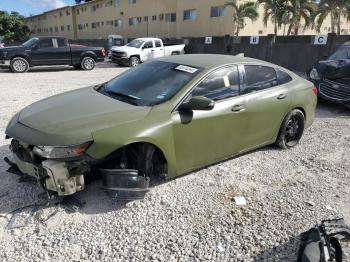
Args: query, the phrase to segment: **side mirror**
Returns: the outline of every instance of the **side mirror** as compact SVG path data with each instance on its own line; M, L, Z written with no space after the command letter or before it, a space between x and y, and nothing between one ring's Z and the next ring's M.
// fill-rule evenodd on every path
M38 50L39 49L39 45L37 44L34 45L34 47L33 45L31 49L34 50Z
M212 100L203 96L193 96L189 101L184 103L180 105L179 110L211 110L214 108L215 102Z

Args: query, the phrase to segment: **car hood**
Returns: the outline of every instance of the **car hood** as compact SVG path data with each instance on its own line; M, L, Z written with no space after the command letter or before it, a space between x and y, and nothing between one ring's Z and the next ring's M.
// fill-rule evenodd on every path
M25 49L25 47L23 46L10 46L8 47L4 47L0 49L0 51L4 51L8 52L9 51L21 49Z
M135 121L145 118L152 108L148 107L139 107L125 103L104 95L98 92L93 87L89 87L65 93L48 98L35 103L25 108L19 113L17 121L22 125L37 131L39 137L35 138L29 138L24 134L20 134L14 131L15 135L12 137L17 137L25 142L43 145L59 145L76 144L92 140L92 132L118 125L128 122ZM10 124L6 132L10 136L12 136ZM40 139L40 133L43 139ZM12 129L16 129L15 125Z
M339 82L345 81L343 82L348 83L349 83L350 79L350 60L344 60L327 60L318 62L315 66L315 67L321 76L321 78L326 78L332 80L339 80Z

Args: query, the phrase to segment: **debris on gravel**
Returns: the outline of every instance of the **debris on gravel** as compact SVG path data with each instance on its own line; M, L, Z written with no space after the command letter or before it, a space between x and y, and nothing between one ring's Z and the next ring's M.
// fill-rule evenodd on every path
M320 104L314 124L306 131L299 145L289 150L281 150L271 145L153 187L144 199L127 202L109 198L101 188L101 182L97 181L89 185L86 190L75 195L84 204L77 212L71 213L61 206L41 206L37 209L27 208L16 214L11 211L24 206L43 203L39 195L44 191L38 186L28 182L18 183L18 176L5 173L8 166L4 161L0 161L0 261L59 261L63 259L67 261L229 261L295 261L299 243L299 235L324 219L344 217L346 222L350 224L350 111L335 105ZM5 128L12 115L25 106L38 100L68 90L104 82L122 72L123 68L103 65L90 72L72 70L67 68L50 70L38 69L25 74L12 74L0 70L2 88L0 103L0 133L4 133ZM0 158L9 155L8 141L0 138ZM238 196L244 196L247 205L237 205L233 199ZM8 223L14 219L22 226L9 228ZM345 243L344 248L349 258L350 245Z

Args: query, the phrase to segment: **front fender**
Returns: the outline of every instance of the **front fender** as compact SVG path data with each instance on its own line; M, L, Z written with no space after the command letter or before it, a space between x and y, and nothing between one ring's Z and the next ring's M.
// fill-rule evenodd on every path
M171 121L155 121L151 123L150 120L145 119L142 121L136 121L122 124L109 128L97 131L92 133L93 143L87 151L86 153L93 158L99 160L103 159L120 148L133 143L142 142L153 144L161 150L167 160L168 166L168 176L171 177L176 174L176 160L173 139L173 134Z

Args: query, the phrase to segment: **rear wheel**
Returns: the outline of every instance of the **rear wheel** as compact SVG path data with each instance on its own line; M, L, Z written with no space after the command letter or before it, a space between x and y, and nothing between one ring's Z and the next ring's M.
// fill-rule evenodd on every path
M95 60L91 57L84 57L82 60L81 64L81 68L84 70L93 70L95 66Z
M304 115L302 111L298 109L293 109L295 110L290 111L285 118L282 123L276 143L280 148L284 149L291 148L297 145L299 142L302 136L304 131L305 119Z
M12 72L17 73L23 73L29 70L29 64L27 60L21 57L16 57L11 60L10 65Z
M131 67L135 67L139 65L140 63L140 59L137 57L131 57L129 62L129 66Z

